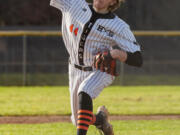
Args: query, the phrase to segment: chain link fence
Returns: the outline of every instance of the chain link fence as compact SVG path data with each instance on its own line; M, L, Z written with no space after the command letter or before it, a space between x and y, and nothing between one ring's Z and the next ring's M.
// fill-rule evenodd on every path
M17 86L52 85L68 85L68 54L64 46L62 38L59 32L44 32L40 31L38 32L0 32L0 86L9 86L13 85ZM142 68L131 67L122 63L118 62L118 69L119 75L114 82L113 85L180 85L180 32L135 32L136 37L138 41L143 47L143 52L144 64Z

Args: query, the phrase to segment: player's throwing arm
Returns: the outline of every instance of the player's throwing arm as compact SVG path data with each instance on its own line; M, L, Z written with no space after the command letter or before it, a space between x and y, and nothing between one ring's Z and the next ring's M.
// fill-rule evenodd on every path
M69 86L71 102L71 110L72 114L71 119L73 123L77 128L77 135L86 135L88 129L90 125L94 125L105 135L114 135L113 128L108 119L109 114L107 109L103 106L99 107L97 113L93 115L93 103L92 99L96 98L101 93L103 89L111 84L117 75L116 66L116 61L118 60L127 64L131 66L142 67L142 62L141 49L130 29L128 25L116 15L112 12L118 8L123 0L93 0L93 4L89 5L85 0L51 0L50 5L59 9L62 13L62 32L64 43L69 54ZM116 45L119 49L113 49Z

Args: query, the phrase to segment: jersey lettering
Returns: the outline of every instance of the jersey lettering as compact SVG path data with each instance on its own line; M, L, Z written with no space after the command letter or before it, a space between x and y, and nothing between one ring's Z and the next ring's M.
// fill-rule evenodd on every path
M99 25L97 29L97 30L101 32L104 32L108 35L106 36L113 37L114 36L114 32L112 32L112 31L107 29L104 27L100 25Z

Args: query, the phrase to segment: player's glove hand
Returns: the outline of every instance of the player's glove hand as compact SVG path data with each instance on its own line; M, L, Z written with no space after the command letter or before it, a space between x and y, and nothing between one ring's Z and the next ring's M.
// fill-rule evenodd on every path
M107 51L106 51L99 53L95 56L94 63L94 67L98 70L103 71L101 72L105 72L114 76L115 76L119 75L116 73L116 60L112 58L112 57L109 50Z

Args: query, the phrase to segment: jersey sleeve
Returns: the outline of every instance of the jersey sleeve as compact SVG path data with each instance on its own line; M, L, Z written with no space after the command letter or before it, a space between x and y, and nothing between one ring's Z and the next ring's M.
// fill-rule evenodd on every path
M50 5L62 11L68 11L70 9L72 4L72 0L51 0L50 3Z
M129 27L130 26L125 26L116 36L115 43L116 41L116 43L122 50L133 53L137 51L141 51L140 46L137 42L134 36Z

